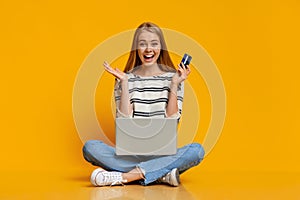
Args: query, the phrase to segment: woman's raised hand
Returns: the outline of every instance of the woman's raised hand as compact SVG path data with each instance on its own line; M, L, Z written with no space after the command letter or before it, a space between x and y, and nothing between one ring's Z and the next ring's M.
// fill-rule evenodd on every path
M183 63L181 63L178 65L179 67L177 70L177 71L173 77L172 80L173 83L178 85L180 83L187 79L188 76L191 72L189 65L184 66Z
M115 69L111 67L107 61L104 61L103 65L104 65L106 71L113 75L114 76L122 82L122 81L127 80L128 80L126 74L117 68L115 68Z

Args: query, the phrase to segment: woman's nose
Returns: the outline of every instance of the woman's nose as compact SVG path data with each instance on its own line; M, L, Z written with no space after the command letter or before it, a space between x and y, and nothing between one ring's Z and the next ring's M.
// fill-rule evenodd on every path
M151 45L148 44L146 47L145 51L151 51L152 49Z

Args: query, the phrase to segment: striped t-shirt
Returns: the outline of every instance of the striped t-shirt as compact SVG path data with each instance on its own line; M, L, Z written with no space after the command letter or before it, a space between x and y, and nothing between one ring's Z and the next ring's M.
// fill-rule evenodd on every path
M130 102L133 106L133 112L129 117L120 112L119 107L121 91L121 87L120 82L116 81L114 92L117 111L116 116L119 117L123 117L144 118L148 117L155 118L166 118L166 107L168 103L168 99L172 77L176 73L172 72L167 72L161 75L145 77L139 76L132 73L127 73L128 78L128 82ZM170 117L179 119L181 115L184 91L184 86L183 81L178 87L177 92L177 96L178 112L171 116Z

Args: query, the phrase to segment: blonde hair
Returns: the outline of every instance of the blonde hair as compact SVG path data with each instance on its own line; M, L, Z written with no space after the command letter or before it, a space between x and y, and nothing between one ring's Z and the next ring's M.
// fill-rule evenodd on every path
M153 23L149 22L144 22L146 23L143 23L139 26L138 27L135 32L131 49L129 57L127 61L127 63L124 70L125 73L133 69L138 66L142 65L141 59L139 58L138 53L138 41L140 33L145 30L150 32L153 33L157 34L160 40L161 48L159 57L157 61L158 64L161 70L167 72L171 71L175 73L176 69L170 57L163 34L161 30L158 26Z

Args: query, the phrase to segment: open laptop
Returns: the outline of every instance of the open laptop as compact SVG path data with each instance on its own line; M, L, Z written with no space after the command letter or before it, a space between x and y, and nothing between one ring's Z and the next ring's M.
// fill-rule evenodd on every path
M176 154L177 150L177 119L165 118L116 118L115 122L116 130L116 154L119 155L171 155Z

